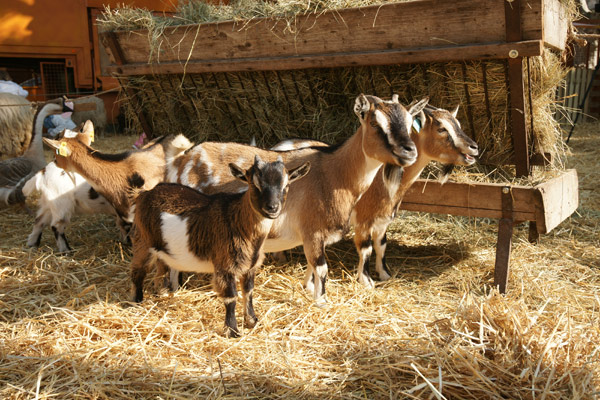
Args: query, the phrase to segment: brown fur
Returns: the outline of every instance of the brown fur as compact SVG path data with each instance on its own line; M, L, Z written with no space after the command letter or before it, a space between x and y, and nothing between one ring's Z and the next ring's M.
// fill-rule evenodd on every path
M112 155L99 152L90 146L93 133L93 126L89 120L83 131L78 133L76 137L69 138L65 137L55 140L44 138L44 142L54 149L59 149L62 143L66 143L69 154L68 156L56 155L56 164L67 171L77 172L85 178L97 192L104 196L114 207L120 217L131 223L130 208L132 204L131 194L133 189L141 189L148 190L164 180L165 170L165 153L164 144L173 138L167 137L152 143L139 150L131 150L119 155Z
M355 230L354 240L357 251L361 257L358 267L358 280L365 285L372 287L373 283L368 274L368 254L363 261L362 248L370 255L370 246L366 245L371 242L375 245L377 256L377 271L381 280L389 279L389 274L386 270L384 255L385 249L385 234L387 227L394 217L406 192L419 176L424 168L433 160L449 164L466 165L471 163L466 160L465 155L478 156L477 144L463 132L453 114L443 109L438 109L428 106L426 112L422 114L423 126L420 132L412 131L411 137L416 145L418 154L416 162L410 166L404 168L403 173L397 174L394 178L402 180L395 182L385 179L383 167L378 173L371 186L355 206L353 216L353 223ZM444 128L453 129L456 134L454 140Z
M334 150L311 148L285 152L269 151L246 145L231 143L226 144L205 142L195 147L169 165L169 179L198 188L201 192L212 193L223 191L234 192L240 189L239 184L229 178L224 166L231 162L239 163L242 168L249 166L252 155L257 155L270 162L280 155L288 168L292 168L310 160L312 167L307 177L292 187L283 215L274 223L265 246L265 251L276 251L302 244L309 265L305 279L305 285L309 291L314 281L314 298L319 301L325 301L325 283L327 272L324 249L327 245L338 241L349 226L350 213L356 202L369 186L378 168L384 163L407 165L415 159L414 145L407 134L413 118L398 101L383 101L375 97L361 95L356 99L355 112L359 117L361 124L355 134ZM378 131L378 124L375 117L377 111L393 120L393 133L388 136ZM294 236L287 244L277 243L277 248L270 244L279 239ZM424 102L412 110L415 114L423 108ZM390 148L390 141L395 144Z

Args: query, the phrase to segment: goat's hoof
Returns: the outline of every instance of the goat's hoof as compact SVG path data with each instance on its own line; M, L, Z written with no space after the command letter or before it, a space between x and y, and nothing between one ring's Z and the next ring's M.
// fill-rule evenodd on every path
M323 296L315 300L315 305L316 307L324 309L329 307L329 304L325 296Z
M375 287L375 283L369 276L363 275L358 278L358 282L363 286L368 289L374 289Z
M390 279L391 279L391 277L388 273L384 272L383 272L379 274L379 281L386 281Z
M224 335L225 333L225 337L230 338L236 338L240 337L239 330L238 332L237 328L232 328L227 326L226 325Z
M256 317L247 317L249 318L244 318L244 327L248 329L251 329L255 327L258 321L258 318Z

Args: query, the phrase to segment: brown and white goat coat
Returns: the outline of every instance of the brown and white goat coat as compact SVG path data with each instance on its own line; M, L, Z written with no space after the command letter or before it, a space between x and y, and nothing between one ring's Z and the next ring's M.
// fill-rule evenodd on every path
M255 270L263 262L263 244L269 232L274 219L279 216L284 206L290 184L308 173L311 164L307 162L288 172L281 160L266 164L256 155L254 163L246 172L234 164L228 164L233 176L247 184L248 189L242 193L218 193L209 196L187 186L171 183L158 184L153 190L140 193L137 199L132 238L133 245L132 276L134 300L138 302L143 299L143 282L149 265L157 262L157 280L169 269L179 271L214 273L213 286L218 295L223 298L226 309L225 322L230 336L238 336L235 312L237 292L235 279L240 279L245 305L244 322L247 327L253 327L256 321L252 300Z
M274 222L264 247L266 252L280 251L303 245L308 264L305 280L305 286L319 303L325 301L325 285L328 267L325 256L325 246L340 240L349 227L350 214L357 201L368 188L377 172L383 163L404 166L412 164L416 158L416 149L409 135L413 115L418 114L426 104L426 100L414 105L408 112L398 101L397 95L390 101L384 101L374 96L359 95L355 102L354 110L361 123L355 134L340 145L332 147L319 147L283 152L264 150L243 144L206 142L196 146L182 156L175 158L168 166L167 180L192 186L205 193L225 192L234 193L245 189L232 180L224 167L231 162L248 168L254 155L258 155L263 159L273 162L280 155L288 168L294 168L307 161L311 163L311 170L306 177L290 188L287 204L280 217Z
M116 214L114 207L101 195L79 174L71 172L70 177L67 172L57 166L55 162L51 162L26 183L23 188L23 193L28 197L35 192L42 193L38 202L38 209L33 229L26 242L29 247L39 247L44 226L50 225L54 234L59 252L66 252L71 250L65 235L65 228L69 225L72 215L85 214L110 214L116 216L117 224L120 229L122 242L127 240L129 227Z
M419 176L425 167L432 161L437 161L447 165L468 165L473 164L478 153L478 145L462 131L460 124L456 118L458 107L452 112L427 105L418 118L422 127L420 130L412 129L411 137L417 148L418 155L415 163L400 170L397 166L387 165L377 174L371 186L356 205L352 213L352 222L355 232L354 241L359 257L357 272L359 282L368 287L373 287L373 282L369 274L369 259L374 245L376 256L376 270L381 281L391 278L386 263L385 256L387 228L394 218L406 192Z
M165 179L165 147L169 147L172 137L160 137L139 150L131 150L117 154L102 153L90 147L93 137L93 123L87 121L82 132L68 134L57 140L44 138L44 142L57 152L55 160L56 164L68 172L75 172L83 176L97 192L104 196L112 205L121 219L126 222L131 223L133 219L131 207L132 203L131 192L139 189L148 190Z

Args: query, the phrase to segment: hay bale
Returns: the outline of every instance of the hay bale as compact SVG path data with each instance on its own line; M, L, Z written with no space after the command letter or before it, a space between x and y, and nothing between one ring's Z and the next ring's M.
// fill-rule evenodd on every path
M24 153L29 146L31 141L33 118L34 113L31 103L24 97L8 93L0 93L0 157L12 157L19 156Z

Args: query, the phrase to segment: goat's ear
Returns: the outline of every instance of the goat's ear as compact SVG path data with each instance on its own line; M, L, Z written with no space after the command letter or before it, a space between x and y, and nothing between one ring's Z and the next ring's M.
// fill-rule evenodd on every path
M365 119L367 114L370 109L371 105L370 103L364 94L360 94L355 100L354 111L361 121L361 123Z
M245 182L248 182L245 171L235 164L231 163L229 163L229 165L230 171L235 178Z
M429 99L429 97L425 97L425 98L410 106L408 110L409 114L411 114L413 117L423 110L428 103Z
M454 118L456 118L459 110L460 104L456 106L456 107L451 113Z
M87 120L84 125L81 131L82 135L78 135L78 139L88 146L94 141L94 128L93 123L91 120Z
M51 148L55 150L57 154L61 156L66 157L70 156L72 152L70 148L68 146L67 142L63 141L60 141L47 138L42 138L44 142L45 143Z
M304 164L289 171L288 175L289 177L289 183L290 183L303 177L310 171L311 166L310 162L305 162Z
M399 103L399 95L397 94L393 94L392 98L392 102L395 103Z

